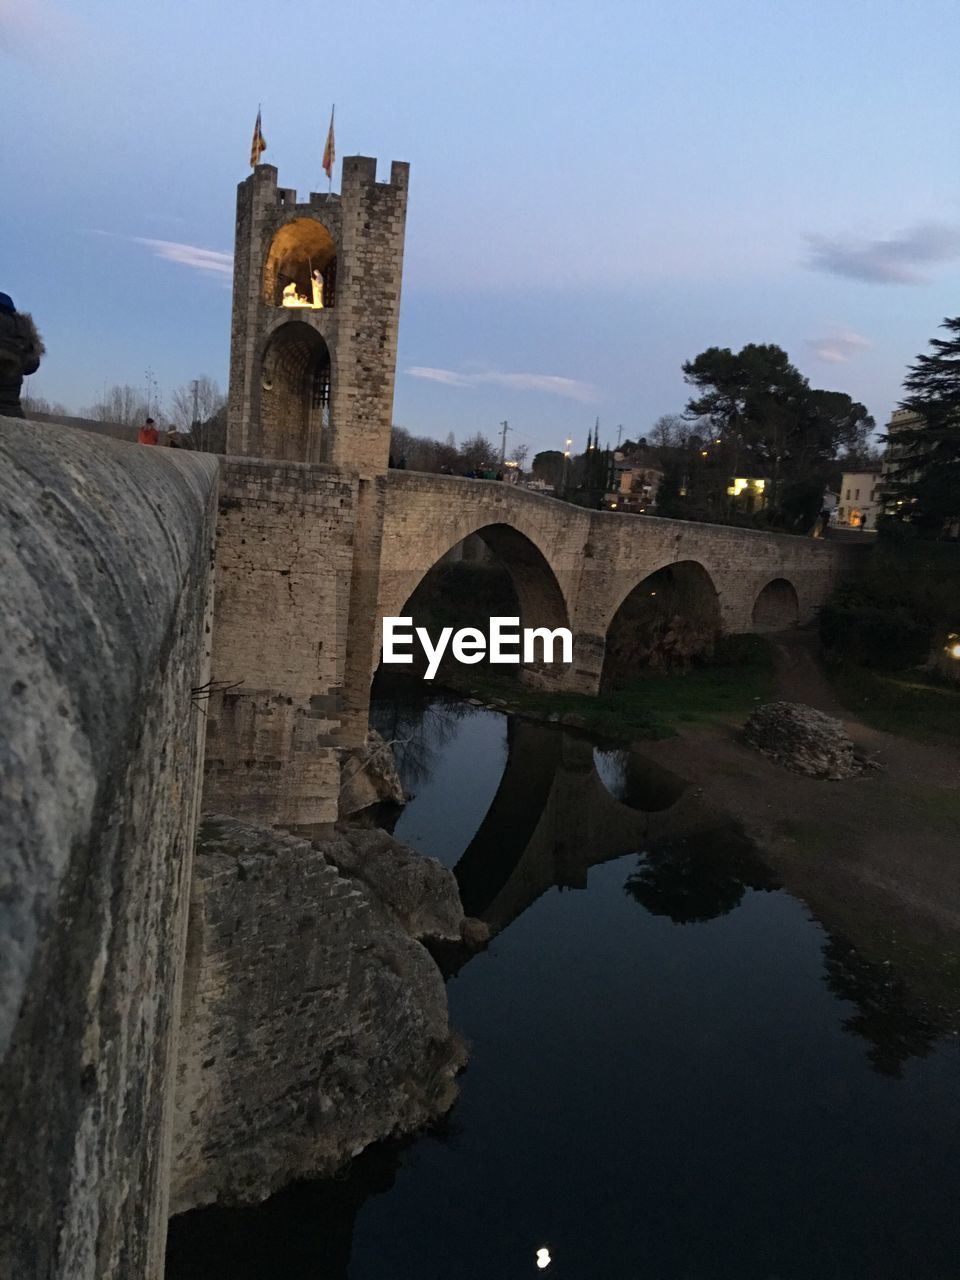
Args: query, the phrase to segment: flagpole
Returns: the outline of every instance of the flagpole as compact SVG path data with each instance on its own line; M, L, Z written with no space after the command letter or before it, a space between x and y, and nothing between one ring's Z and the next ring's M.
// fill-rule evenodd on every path
M332 104L331 119L328 134L328 138L333 135L335 112L335 103ZM328 175L328 194L332 194L332 180L333 166L332 163Z

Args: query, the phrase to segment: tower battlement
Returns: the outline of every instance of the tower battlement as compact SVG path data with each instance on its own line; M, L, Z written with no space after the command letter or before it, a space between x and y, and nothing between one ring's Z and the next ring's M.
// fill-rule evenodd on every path
M354 155L343 159L340 194L312 192L301 202L295 189L280 186L277 167L263 163L238 185L227 446L231 453L304 461L328 461L369 474L386 468L392 413L409 164L393 161L389 181L377 182L377 159Z

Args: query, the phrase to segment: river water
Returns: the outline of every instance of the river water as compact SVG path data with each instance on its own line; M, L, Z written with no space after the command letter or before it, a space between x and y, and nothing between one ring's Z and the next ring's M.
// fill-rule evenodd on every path
M439 1133L365 1152L345 1179L294 1186L255 1210L203 1210L173 1220L167 1279L298 1280L503 1280L541 1275L589 1280L946 1280L960 1276L960 1063L956 1040L941 1038L887 968L862 959L846 940L828 935L736 829L702 810L695 787L657 767L654 752L610 751L557 728L532 725L441 695L404 694L402 684L380 694L373 719L397 748L402 775L414 798L399 814L384 814L399 839L455 868L467 911L490 921L497 934L485 953L446 956L451 1023L471 1044L460 1098Z

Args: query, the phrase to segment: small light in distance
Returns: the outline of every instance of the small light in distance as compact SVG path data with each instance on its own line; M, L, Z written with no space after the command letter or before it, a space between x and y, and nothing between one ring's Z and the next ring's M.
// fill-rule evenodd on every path
M537 1250L536 1261L537 1269L544 1270L550 1265L552 1260L549 1251L545 1246Z

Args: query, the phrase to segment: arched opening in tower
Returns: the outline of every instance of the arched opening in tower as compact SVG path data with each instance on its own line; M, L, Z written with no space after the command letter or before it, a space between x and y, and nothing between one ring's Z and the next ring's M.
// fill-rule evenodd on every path
M335 306L337 261L336 247L330 234L322 223L312 218L298 218L286 223L278 229L271 242L264 267L263 286L264 301L270 306L314 310L326 309Z
M261 447L263 456L285 460L322 461L327 457L330 434L331 372L330 354L325 341L317 331L304 321L292 321L281 326L271 335L263 357L260 404Z
M602 688L618 687L643 669L684 670L693 663L711 657L720 631L720 613L717 593L708 572L696 561L682 561L662 568L645 578L630 591L620 605L608 629L602 677Z
M774 632L786 630L796 626L798 622L799 604L797 593L792 584L784 578L777 578L766 584L758 595L753 607L752 616L754 630L758 632Z

